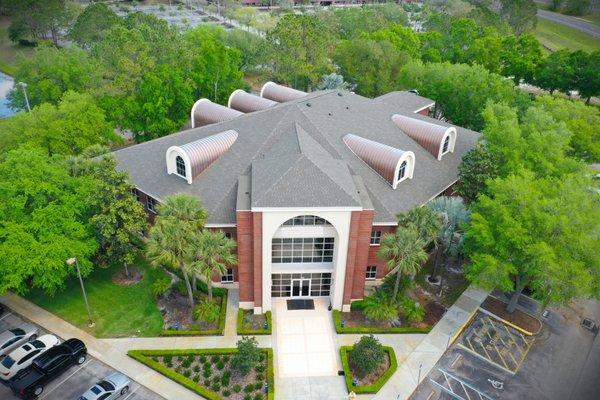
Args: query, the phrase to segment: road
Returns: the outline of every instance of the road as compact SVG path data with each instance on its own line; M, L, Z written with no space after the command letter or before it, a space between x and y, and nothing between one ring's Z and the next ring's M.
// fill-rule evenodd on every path
M600 27L577 18L557 13L552 12L545 10L538 9L537 14L538 17L546 19L581 31L585 33L589 34L595 37L600 38Z

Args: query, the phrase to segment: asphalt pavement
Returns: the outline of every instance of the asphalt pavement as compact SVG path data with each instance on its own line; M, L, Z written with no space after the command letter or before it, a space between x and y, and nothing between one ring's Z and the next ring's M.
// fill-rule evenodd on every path
M578 18L540 9L538 9L537 14L538 17L546 19L581 31L589 34L595 37L600 38L600 26L595 25Z
M38 400L77 400L77 398L97 382L116 371L100 361L88 355L87 360L81 365L75 365L61 375L45 386L44 391ZM129 393L120 397L119 400L165 400L161 397L134 381L130 383L130 389ZM0 332L19 325L25 322L20 316L8 309L0 317ZM7 386L0 384L0 400L16 400L18 399ZM39 336L48 332L40 328Z

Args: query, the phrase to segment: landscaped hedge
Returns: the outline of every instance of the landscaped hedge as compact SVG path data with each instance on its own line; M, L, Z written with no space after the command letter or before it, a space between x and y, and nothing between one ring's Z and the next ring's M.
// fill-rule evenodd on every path
M338 334L396 334L419 333L427 333L431 331L432 327L341 327L341 314L339 310L332 310L335 329Z
M162 365L151 358L153 356L164 356L168 355L175 356L198 355L227 354L235 354L238 349L230 348L214 348L212 349L190 349L168 350L130 350L127 354L139 362L151 368L192 391L204 397L208 400L221 400L220 395L204 387L190 379ZM266 354L267 366L267 381L268 387L267 400L275 400L274 381L273 352L271 348L262 348L261 350Z
M265 319L267 323L267 329L253 329L245 328L243 325L244 314L244 310L240 308L238 311L237 320L237 335L268 335L272 334L272 316L271 311L265 312Z
M209 330L176 330L172 329L162 330L160 334L162 336L214 336L223 335L225 325L227 308L227 298L228 294L227 290L223 290L223 293L220 294L221 298L221 302L219 318L218 328Z
M354 386L352 382L352 373L349 366L348 356L348 352L352 350L353 346L340 346L340 352L342 364L345 375L345 380L348 392L353 392L357 394L373 394L378 392L394 373L398 366L396 357L393 348L388 346L383 346L384 351L387 353L390 361L390 366L386 372L373 384L366 386Z

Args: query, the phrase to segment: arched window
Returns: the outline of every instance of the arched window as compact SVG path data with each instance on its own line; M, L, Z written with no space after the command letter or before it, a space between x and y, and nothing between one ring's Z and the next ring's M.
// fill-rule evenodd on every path
M403 178L404 178L406 172L407 162L405 161L403 161L400 166L399 170L398 171L398 178L396 179L400 180Z
M186 170L185 163L181 156L177 156L175 162L176 160L176 166L177 174L183 177L186 177Z
M446 154L444 153L448 152L450 140L450 136L448 134L445 138L443 143L442 154Z

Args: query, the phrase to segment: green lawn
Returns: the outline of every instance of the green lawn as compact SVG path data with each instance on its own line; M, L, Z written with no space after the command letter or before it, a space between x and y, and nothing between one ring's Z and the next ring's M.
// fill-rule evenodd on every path
M29 54L33 52L33 48L13 44L9 39L7 30L10 23L9 17L0 17L0 71L13 76L15 72L15 62L17 54L21 53L25 54Z
M537 24L534 34L543 46L550 51L555 51L564 48L572 50L582 50L590 52L600 49L600 39L599 39L575 29L547 20L538 17Z
M144 271L144 278L135 285L128 287L118 286L112 283L112 276L120 267L115 267L104 269L98 268L91 275L84 279L86 290L96 325L92 328L87 328L87 315L78 279L72 279L67 282L66 289L53 297L49 297L39 290L32 290L26 297L33 302L97 337L152 336L158 336L162 327L162 318L151 290L151 286L155 279L164 272L152 269L143 259L136 265Z

